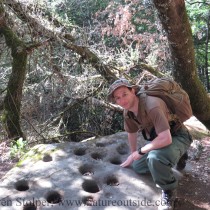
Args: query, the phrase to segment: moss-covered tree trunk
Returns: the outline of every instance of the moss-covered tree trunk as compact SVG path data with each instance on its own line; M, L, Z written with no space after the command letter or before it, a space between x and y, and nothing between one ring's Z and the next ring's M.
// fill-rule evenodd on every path
M166 31L170 47L171 48L172 58L174 62L174 70L173 74L176 81L180 82L182 86L189 94L194 115L210 130L210 100L208 97L206 92L197 75L196 65L195 60L194 43L193 42L191 28L189 22L184 0L178 0L174 1L168 0L153 0L156 8L157 8L160 19L164 29Z
M4 108L3 115L2 119L9 138L17 139L24 136L20 124L20 111L22 95L22 91L26 73L27 53L26 48L24 44L13 32L6 24L4 17L4 13L3 9L0 4L0 34L3 34L5 38L7 46L11 48L11 52L13 60L12 65L12 72L10 76L7 88L7 92L4 101Z

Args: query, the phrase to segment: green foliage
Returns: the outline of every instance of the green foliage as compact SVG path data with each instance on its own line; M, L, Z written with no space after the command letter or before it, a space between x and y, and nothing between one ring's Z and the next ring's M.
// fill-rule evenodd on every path
M156 25L155 25L151 23L155 23L156 19L155 13L151 13L153 12L149 9L145 10L145 8L141 7L139 8L132 8L135 9L135 12L132 18L132 24L135 25L136 32L139 33L145 33L143 32L152 33L150 34L158 32L157 31Z
M187 1L186 6L191 25L194 42L195 49L196 61L199 71L199 77L202 82L208 91L207 83L206 81L210 79L206 76L205 69L208 69L209 67L210 58L208 50L210 46L209 42L209 38L210 32L209 34L210 28L209 24L210 22L210 6L209 2L205 0L201 1L197 1L193 0L194 1ZM204 69L203 74L200 69Z
M19 158L24 155L27 151L28 149L28 145L27 141L24 141L23 138L19 138L19 139L11 143L11 147L10 156L13 158Z
M111 35L110 36L104 35L104 44L109 47L115 48L119 48L120 47L120 43L121 43L120 39L115 36Z
M206 4L205 1L201 2L194 2L193 4L192 0L190 3L186 4L187 8L188 15L191 22L192 27L192 31L195 36L198 36L199 39L201 39L203 35L204 37L206 33L206 24L209 17L209 13L210 5Z
M109 6L105 10L98 12L96 17L98 22L100 22L100 27L99 31L106 47L111 48L109 54L113 52L112 59L116 62L118 66L123 66L124 69L128 69L133 66L141 62L147 63L153 66L155 66L159 69L164 72L172 70L166 67L171 64L169 49L167 39L165 35L157 18L157 13L156 13L153 5L148 1L124 1L124 5L121 1L114 0L116 1L110 1Z
M170 71L173 65L170 59L170 55L166 36L162 30L161 25L158 21L156 12L150 0L137 0L133 1L121 0L39 0L34 7L34 11L38 12L40 17L46 18L57 27L55 31L60 29L63 33L67 32L75 38L75 44L83 46L87 46L100 57L103 62L111 66L116 67L116 71L121 75L126 69L126 73L133 78L138 77L143 69L133 68L132 67L142 62L154 66L165 73ZM39 127L41 122L41 128L38 128L45 138L50 134L58 131L62 133L80 130L87 130L100 135L107 135L119 130L123 130L123 123L122 114L112 112L99 105L85 101L78 101L73 110L66 112L56 130L49 122L53 121L65 107L70 107L70 103L74 104L74 100L86 98L88 95L102 101L106 100L106 87L98 94L90 95L102 80L97 78L94 83L84 79L99 74L87 61L74 52L63 48L62 44L53 41L35 50L30 54L28 66L28 73L26 78L22 112L27 119L32 122L34 127ZM196 0L188 0L187 7L192 26L196 49L196 57L199 64L205 64L205 46L207 22L209 7L204 0L203 3L192 3ZM5 47L1 47L0 54L4 61L0 68L4 74L0 83L0 88L4 91L11 71L9 59L10 52L5 51ZM27 149L27 142L20 139L16 142L12 143L11 156L21 156ZM33 36L23 24L21 27L15 27L19 34L27 38L27 40L41 41L45 36ZM26 130L32 137L32 132L28 131L33 127L29 125ZM65 98L68 98L69 102L65 102Z
M109 1L110 0L79 0L81 1L75 0L71 0L63 2L64 1L55 0L51 0L50 6L51 5L53 4L53 9L55 14L58 15L59 15L60 19L67 20L72 22L72 24L77 24L75 25L82 26L87 25L89 24L91 20L93 15L99 10L102 10L108 5Z

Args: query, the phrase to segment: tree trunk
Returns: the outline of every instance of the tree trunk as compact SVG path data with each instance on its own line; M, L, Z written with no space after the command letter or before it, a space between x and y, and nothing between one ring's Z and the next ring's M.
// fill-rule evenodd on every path
M4 109L2 118L5 128L7 132L8 138L18 139L20 137L24 137L20 124L20 111L22 95L22 90L25 78L26 72L27 55L26 48L23 42L21 42L18 38L6 24L4 18L4 13L3 9L0 4L0 34L3 34L5 38L7 46L11 48L11 52L13 59L12 68L12 72L10 76L7 88L7 92L3 103Z
M195 57L194 46L191 29L188 18L185 6L184 0L178 0L174 1L168 0L153 0L156 8L157 8L159 17L163 26L164 30L166 31L174 63L174 70L173 75L176 81L180 82L182 86L188 93L190 98L193 111L194 115L210 130L210 98L208 98L207 93L204 88L197 75Z
M209 52L208 54L209 49L208 44L209 46L209 30L210 16L208 16L206 32L206 36L205 51L205 70L206 86L208 92L209 90L209 80L208 67L209 63L208 65L208 59L209 55L208 57Z

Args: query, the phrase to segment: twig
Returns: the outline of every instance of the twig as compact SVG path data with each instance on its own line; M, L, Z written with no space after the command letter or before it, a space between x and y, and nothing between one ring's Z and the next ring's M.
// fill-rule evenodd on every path
M50 122L51 120L51 123L48 124L48 120L46 123L45 121L45 125L47 123L48 126L46 127L48 127L53 124L59 120L60 120L60 119L64 114L64 113L68 111L78 104L79 103L75 103L67 107L61 112L57 114L57 117L56 115L54 119L53 122L51 118ZM99 86L96 90L91 93L91 95L89 95L81 99L80 98L80 102L82 102L86 100L92 95L95 95L101 88L104 82L101 82L99 85Z
M37 130L32 124L33 123L31 123L25 118L26 117L22 115L22 117L34 130L39 136L41 136L44 141L44 144L46 142L46 138L39 132Z
M74 134L90 134L96 137L100 136L99 135L93 132L87 131L74 131L70 132L66 132L65 134L51 137L52 138L44 139L47 140L43 143L47 143L47 141L52 141L54 139L60 138ZM31 142L33 143L37 142L36 140L35 142Z

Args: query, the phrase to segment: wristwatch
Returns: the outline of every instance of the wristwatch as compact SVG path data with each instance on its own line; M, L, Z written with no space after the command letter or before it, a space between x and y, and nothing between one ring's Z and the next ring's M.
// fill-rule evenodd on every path
M141 152L141 146L138 150L138 152L140 155L144 155L146 153Z

